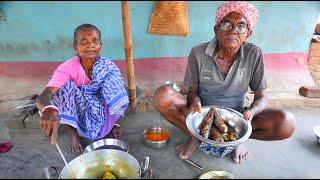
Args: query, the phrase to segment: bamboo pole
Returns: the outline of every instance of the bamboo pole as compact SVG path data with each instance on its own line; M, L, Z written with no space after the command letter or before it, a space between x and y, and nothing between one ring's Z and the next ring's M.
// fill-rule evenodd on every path
M127 1L121 1L122 19L123 24L124 44L125 57L126 61L127 71L127 77L128 83L129 97L130 105L132 108L136 106L137 102L136 93L136 86L135 81L134 66L133 59L132 42L131 25L130 18L131 20L130 13L130 9L129 2Z

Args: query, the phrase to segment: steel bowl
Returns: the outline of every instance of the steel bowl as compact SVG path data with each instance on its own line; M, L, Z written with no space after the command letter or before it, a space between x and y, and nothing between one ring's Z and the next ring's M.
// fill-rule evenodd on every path
M219 147L235 146L244 142L249 138L252 132L252 127L250 121L245 120L242 115L238 112L232 109L224 107L216 107L216 111L220 113L225 122L235 129L239 136L239 137L240 138L235 141L224 142L220 142L205 138L199 134L199 128L198 128L204 118L210 109L210 106L205 106L201 108L201 113L195 112L193 112L189 113L186 119L186 124L188 129L194 136L200 140L200 141L205 142L214 146Z
M189 159L186 159L185 162L186 162L202 172L198 178L199 179L236 179L236 177L233 173L226 171L220 171L210 170L206 170L199 164Z
M91 152L85 153L77 157L68 163L68 166L64 166L64 167L60 173L57 167L46 167L45 169L51 170L55 171L55 175L59 175L52 177L48 172L45 176L49 179L102 179L104 174L107 169L115 175L120 179L138 179L143 178L146 174L150 179L152 175L152 171L149 167L150 157L145 155L140 165L137 159L130 154L126 152L118 150L112 149L102 149L100 150L96 150ZM69 166L73 176L73 178L67 167Z
M169 130L163 127L159 126L153 126L155 127L150 127L144 130L142 140L144 144L148 147L158 149L165 147L167 145L168 145L170 137L170 133ZM151 132L158 133L165 132L169 134L168 138L167 138L163 140L155 141L157 140L151 140L146 138L146 133L149 133L147 132Z
M320 145L320 124L319 126L315 126L313 129L313 131L316 137L317 143L319 143Z
M123 151L127 152L129 151L129 147L128 144L123 141L119 139L109 138L105 138L107 139L103 139L96 141L89 145L84 149L84 153L89 152L96 150L103 149L114 149Z
M197 178L200 179L236 179L236 177L233 173L225 171L208 171L203 173Z

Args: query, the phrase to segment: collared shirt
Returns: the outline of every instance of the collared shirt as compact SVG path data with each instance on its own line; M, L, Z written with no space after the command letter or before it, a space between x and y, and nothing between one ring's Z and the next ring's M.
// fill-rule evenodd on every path
M193 47L189 56L187 68L185 75L184 82L187 86L199 86L198 96L200 97L202 106L213 105L227 107L237 110L243 109L244 105L245 95L249 87L253 91L267 88L265 70L263 55L261 49L252 43L245 42L241 45L233 63L225 77L217 64L217 47L218 43L216 37L212 41Z

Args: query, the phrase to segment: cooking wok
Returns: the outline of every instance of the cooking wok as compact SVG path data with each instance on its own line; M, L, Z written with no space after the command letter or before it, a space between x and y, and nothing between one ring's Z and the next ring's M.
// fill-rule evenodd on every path
M74 159L70 162L68 164L71 170L75 177L72 177L68 170L66 166L62 169L61 173L57 172L57 167L49 167L54 170L59 174L58 179L70 179L74 178L81 179L102 179L104 173L107 169L114 174L117 178L126 179L137 179L142 178L148 171L150 179L152 175L152 170L148 169L149 163L149 157L145 156L140 166L139 162L131 155L128 153L123 151L112 149L101 149L82 154ZM47 178L53 178L47 176Z

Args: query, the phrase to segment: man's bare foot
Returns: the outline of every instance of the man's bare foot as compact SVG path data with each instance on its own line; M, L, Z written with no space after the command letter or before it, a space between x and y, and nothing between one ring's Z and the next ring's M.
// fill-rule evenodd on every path
M200 142L199 140L195 138L191 138L187 143L177 146L176 151L177 157L180 159L188 159L192 154L195 149L199 146Z
M112 130L111 133L112 137L116 139L119 139L122 134L121 128L119 126L115 125L114 125Z
M233 151L232 154L232 158L235 163L241 163L245 161L248 157L248 152L246 148L243 144L238 145Z
M82 152L84 148L83 147L81 144L79 135L77 134L70 134L70 141L69 150L73 152Z

